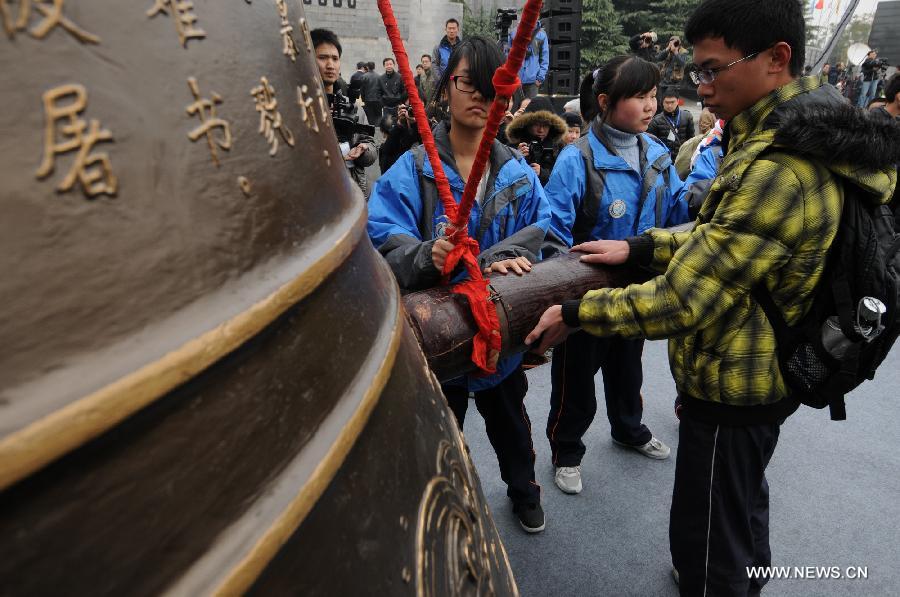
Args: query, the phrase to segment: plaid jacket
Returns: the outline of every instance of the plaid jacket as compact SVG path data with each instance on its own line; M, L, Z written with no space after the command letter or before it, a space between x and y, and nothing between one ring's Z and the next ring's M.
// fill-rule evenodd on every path
M654 229L632 242L632 255L662 274L645 284L587 292L577 309L581 327L598 336L618 334L628 337L669 338L670 367L679 391L695 398L729 406L772 405L789 395L777 365L775 335L763 312L751 296L751 288L764 282L790 325L799 320L811 306L812 294L823 272L827 251L839 227L845 182L856 184L872 195L873 201L887 203L896 182L896 170L889 167L874 168L867 155L847 156L850 152L828 151L829 138L847 141L838 130L812 143L824 154L815 156L796 146L784 129L797 130L795 121L817 104L842 109L843 99L811 78L803 78L778 89L732 120L729 126L728 151L692 231L677 233ZM826 159L838 155L841 161Z

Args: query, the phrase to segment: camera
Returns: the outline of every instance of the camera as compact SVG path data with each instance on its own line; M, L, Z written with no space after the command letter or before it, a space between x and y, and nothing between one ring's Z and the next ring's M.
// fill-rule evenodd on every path
M517 17L517 12L516 8L498 8L495 19L495 28L497 32L499 42L502 44L506 44L509 34L509 29L512 23L516 21Z
M332 120L337 137L340 143L352 143L355 135L360 134L370 135L374 137L375 129L374 125L364 125L358 123L358 115L354 113L354 107L350 100L339 91L337 91L333 94L327 94L328 99L331 110Z
M554 152L552 148L545 148L540 141L531 141L528 145L528 155L526 158L527 164L534 164L545 165L552 161Z

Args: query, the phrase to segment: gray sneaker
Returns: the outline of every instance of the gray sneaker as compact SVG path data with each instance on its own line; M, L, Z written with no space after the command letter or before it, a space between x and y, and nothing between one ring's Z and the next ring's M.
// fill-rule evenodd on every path
M668 458L671 452L670 448L661 441L655 437L651 437L651 440L645 444L636 446L623 443L613 439L614 443L620 446L631 448L639 452L648 458L662 460Z
M572 467L557 467L555 474L555 483L560 490L568 494L577 494L581 492L583 487L582 485L580 465Z

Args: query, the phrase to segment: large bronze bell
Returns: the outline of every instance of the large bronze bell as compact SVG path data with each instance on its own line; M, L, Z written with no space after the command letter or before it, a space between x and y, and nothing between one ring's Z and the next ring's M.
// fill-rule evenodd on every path
M513 577L460 434L403 314L397 284L365 236L365 202L345 172L312 58L307 26L298 0L0 0L4 34L0 42L0 158L2 162L0 317L0 593L11 595L237 594L378 595L516 594Z

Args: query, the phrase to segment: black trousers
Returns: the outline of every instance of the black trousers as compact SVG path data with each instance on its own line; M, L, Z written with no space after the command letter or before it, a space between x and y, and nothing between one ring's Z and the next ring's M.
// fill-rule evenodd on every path
M515 504L540 504L540 486L536 483L534 470L535 456L531 435L531 423L524 405L524 398L527 392L528 384L524 372L519 368L495 387L474 393L476 407L484 419L487 436L496 453L502 479L508 486L507 494ZM443 385L442 389L462 430L468 403L468 390L460 386Z
M780 430L780 423L743 426L714 425L693 419L685 410L681 418L669 533L672 561L680 576L679 588L682 596L732 597L758 595L766 580L749 578L747 567L771 565L771 556L769 541L769 491L765 471L776 446Z
M568 337L567 341L554 349L551 371L551 407L546 430L550 444L554 466L579 466L585 452L582 437L593 421L597 408L597 402L594 378L598 370L602 369L607 414L613 439L629 445L643 445L653 437L642 421L643 406L640 392L642 384L642 354L644 341L640 339L627 339L617 336L602 339L581 330Z
M382 114L382 102L378 101L365 101L363 107L369 124L377 127L381 120Z

